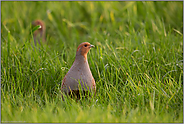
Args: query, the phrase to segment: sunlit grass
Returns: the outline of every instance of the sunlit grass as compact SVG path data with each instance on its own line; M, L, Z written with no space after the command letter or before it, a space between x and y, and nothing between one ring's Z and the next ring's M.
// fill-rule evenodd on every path
M1 122L90 122L153 122L157 123L170 122L183 122L183 37L183 21L182 23L183 2L99 2L5 2L2 3L1 14L2 15L1 26ZM87 99L82 99L78 101L69 98L63 103L60 92L62 80L74 61L77 47L82 42L89 42L96 46L88 54L88 61L97 86L97 92L95 97ZM47 43L39 45L35 47L31 33L31 22L38 18L43 20L46 24Z

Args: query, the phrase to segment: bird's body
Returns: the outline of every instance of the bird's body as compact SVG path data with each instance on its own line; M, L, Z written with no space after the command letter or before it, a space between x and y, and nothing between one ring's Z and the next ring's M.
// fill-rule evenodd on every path
M71 94L72 92L76 95L78 96L79 95L79 91L80 89L85 92L88 91L96 91L96 86L95 81L93 77L90 69L89 66L87 58L87 54L91 47L95 47L94 46L87 42L84 42L79 45L77 50L75 60L73 64L68 72L63 79L62 84L61 91L67 95L67 94Z

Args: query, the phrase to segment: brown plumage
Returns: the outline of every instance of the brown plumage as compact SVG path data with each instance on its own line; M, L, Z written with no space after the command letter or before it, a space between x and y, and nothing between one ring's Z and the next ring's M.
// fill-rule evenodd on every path
M87 55L88 51L94 46L87 42L84 42L80 44L77 49L76 54L75 60L73 64L68 72L63 79L62 83L61 90L65 95L72 95L78 98L80 98L80 92L83 94L87 95L89 92L87 91L90 91L90 93L95 93L96 91L96 86L95 81L93 77L90 69L88 64Z
M45 24L42 20L36 20L32 22L33 27L37 26L38 25L42 26L41 27L33 33L33 35L35 46L37 42L40 44L40 41L45 42L46 41L45 36L46 29Z

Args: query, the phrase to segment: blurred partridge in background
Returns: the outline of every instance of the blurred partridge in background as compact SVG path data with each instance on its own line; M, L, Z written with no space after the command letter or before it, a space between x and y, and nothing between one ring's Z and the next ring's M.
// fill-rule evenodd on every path
M80 93L79 89L83 89L82 90L82 93L85 94L89 92L87 91L91 91L95 93L96 93L96 86L95 81L93 77L90 69L88 64L87 55L88 51L94 46L87 42L84 42L80 44L77 49L76 54L75 60L73 64L68 72L63 79L62 83L61 90L65 95L73 95L78 98L80 98ZM80 82L80 86L79 84ZM80 87L81 85L81 88Z
M36 47L37 41L40 45L40 41L45 42L45 36L46 28L44 22L41 20L36 20L32 22L33 27L37 26L38 25L42 26L41 27L33 33L33 36L35 45Z

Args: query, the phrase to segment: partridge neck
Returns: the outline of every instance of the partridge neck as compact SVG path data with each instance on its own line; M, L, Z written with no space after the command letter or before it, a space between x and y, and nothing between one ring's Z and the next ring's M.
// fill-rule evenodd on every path
M83 56L84 55L78 55L76 54L75 62L76 60L76 62L80 62L82 65L82 63L86 63L87 61L87 55Z

